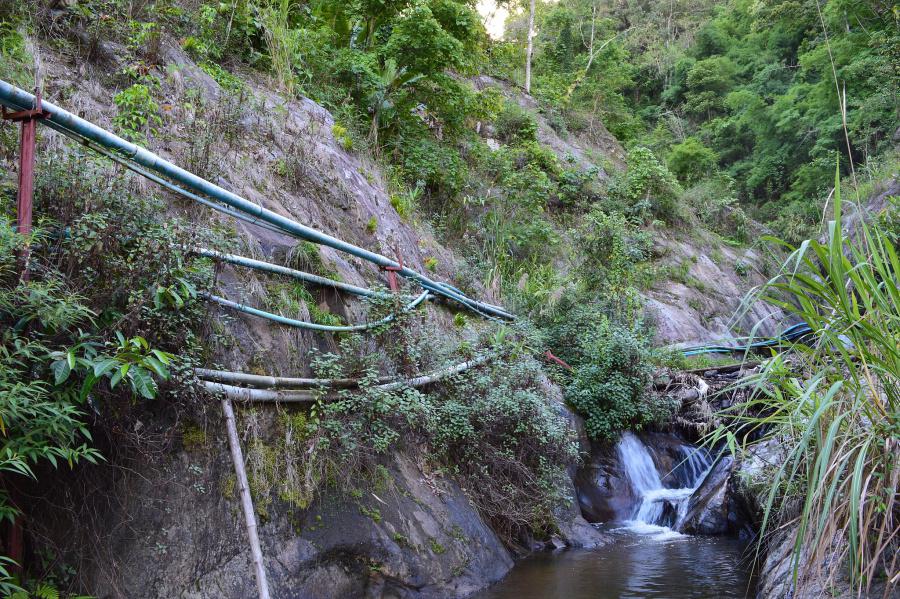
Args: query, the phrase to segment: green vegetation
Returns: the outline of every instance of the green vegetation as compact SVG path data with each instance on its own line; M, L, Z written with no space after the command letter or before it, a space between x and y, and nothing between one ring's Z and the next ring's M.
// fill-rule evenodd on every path
M629 148L645 146L664 159L686 187L716 172L732 184L738 201L755 217L772 222L778 232L794 243L813 234L821 216L821 206L829 192L830 172L837 155L851 153L842 170L846 176L890 147L897 121L896 50L900 37L895 6L882 2L743 0L712 2L694 0L654 3L565 0L538 5L534 92L548 114L561 115L566 130L592 132L596 122L604 124Z
M531 351L521 344L533 341L525 330L505 336L505 351L488 365L444 380L429 393L410 388L382 389L376 383L379 361L385 357L367 352L364 340L357 336L344 337L340 343L341 354L314 354L313 361L317 375L325 378L362 377L359 390L339 390L337 398L325 396L330 390L321 389L322 398L311 407L283 413L277 426L262 426L262 415L256 410L245 412L242 418L252 437L247 454L252 488L258 509L265 517L274 495L302 510L327 489L341 490L357 503L361 514L380 522L380 511L359 502L370 493L359 485L371 485L371 492L381 494L391 485L390 458L400 449L422 456L430 468L455 476L480 512L510 544L524 531L548 532L554 529L552 510L561 499L559 483L565 475L564 467L576 458L568 424L547 401L540 387L541 366L525 356ZM393 327L412 327L425 336L413 343L386 343L386 354L404 356L423 371L439 367L436 356L447 362L462 360L449 346L434 345L434 331L419 317L404 315L404 323L384 330L385 339L397 339Z
M843 230L840 185L836 182L834 205L835 219L829 223L827 239L787 248L791 252L782 273L770 281L762 293L765 300L795 314L811 326L815 335L794 345L789 355L773 357L755 380L747 381L757 392L731 414L739 427L720 428L710 441L726 440L733 450L774 443L775 453L761 501L763 505L762 533L774 536L783 524L792 550L790 562L796 587L849 574L855 594L868 594L872 583L886 583L885 596L898 582L885 580L895 572L898 479L897 440L900 429L900 279L900 258L890 232L875 224L861 223L849 233Z
M94 446L94 434L102 435L106 446L119 429L114 444L123 452L136 443L118 422L127 418L130 402L153 400L160 393L160 382L176 377L190 364L185 359L199 346L192 332L201 320L195 301L197 285L209 274L176 249L188 233L183 222L159 219L160 201L132 194L125 180L74 153L45 164L38 181L35 202L38 227L28 239L18 234L6 215L0 221L0 418L0 469L8 475L35 477L48 466L74 468L82 461L94 463L104 458ZM10 576L5 560L0 569L0 592L12 593L20 582ZM0 518L11 521L18 514L5 490L0 495ZM22 262L16 259L28 251L29 280L19 276ZM85 414L94 411L91 427Z
M138 143L146 144L148 136L156 133L158 126L162 124L162 120L159 114L159 106L154 100L148 85L142 84L135 84L115 95L113 100L119 112L114 119L114 124L123 136Z

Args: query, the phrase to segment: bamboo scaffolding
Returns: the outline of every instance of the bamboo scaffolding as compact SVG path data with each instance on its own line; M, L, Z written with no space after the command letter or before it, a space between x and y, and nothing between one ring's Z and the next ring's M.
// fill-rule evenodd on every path
M311 379L264 376L237 372L202 369L194 369L206 390L214 394L220 394L230 399L247 402L301 403L314 401L317 397L315 393L304 389L320 387L336 389L358 387L359 379ZM445 378L485 363L497 356L491 352L431 373L408 379L378 379L379 384L373 387L378 390L390 391L406 387L416 388L426 386ZM255 385L255 389L225 383L233 383ZM331 399L337 396L333 392L324 396Z

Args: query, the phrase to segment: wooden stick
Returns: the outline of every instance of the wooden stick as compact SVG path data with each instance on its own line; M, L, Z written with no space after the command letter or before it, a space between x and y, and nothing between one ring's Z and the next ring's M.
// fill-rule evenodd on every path
M239 487L240 495L251 552L251 557L255 568L257 584L260 599L270 599L270 596L257 529L256 519L237 431L234 413L231 401L228 397L224 397L221 401L225 419L231 454Z

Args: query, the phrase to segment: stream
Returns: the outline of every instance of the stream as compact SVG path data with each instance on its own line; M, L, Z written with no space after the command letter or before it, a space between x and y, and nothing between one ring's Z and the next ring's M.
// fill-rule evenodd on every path
M742 598L755 596L755 582L740 542L729 537L693 536L680 533L678 529L685 516L690 497L710 471L712 461L706 451L686 445L679 448L683 455L673 474L679 486L668 488L664 486L648 449L639 438L626 432L616 446L616 453L635 499L630 511L617 521L597 525L613 542L597 550L579 550L537 554L519 562L504 580L477 595L474 599L541 599L550 598L585 599L679 599Z

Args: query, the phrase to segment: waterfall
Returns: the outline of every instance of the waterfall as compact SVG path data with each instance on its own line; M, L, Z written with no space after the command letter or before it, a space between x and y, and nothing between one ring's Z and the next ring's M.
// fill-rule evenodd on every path
M711 461L707 452L702 449L685 445L679 446L678 450L682 457L673 470L672 475L681 486L676 488L665 488L650 453L645 444L634 434L627 432L622 435L616 447L618 457L630 485L638 501L626 523L636 531L660 533L667 535L679 535L674 531L684 518L690 497L703 480L710 469Z

